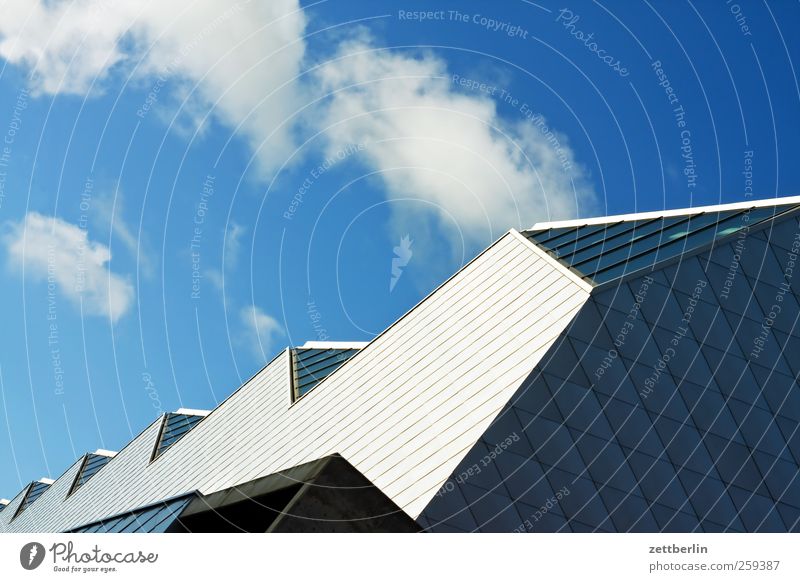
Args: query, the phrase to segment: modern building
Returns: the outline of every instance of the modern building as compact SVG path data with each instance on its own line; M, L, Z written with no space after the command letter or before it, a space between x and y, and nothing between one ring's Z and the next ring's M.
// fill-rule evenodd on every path
M795 271L800 250L800 197L542 224L524 232L509 231L368 344L311 344L283 351L212 412L181 410L161 416L117 454L101 450L81 457L56 481L41 479L24 488L0 512L0 531L516 531L773 532L800 531L800 332L800 270Z

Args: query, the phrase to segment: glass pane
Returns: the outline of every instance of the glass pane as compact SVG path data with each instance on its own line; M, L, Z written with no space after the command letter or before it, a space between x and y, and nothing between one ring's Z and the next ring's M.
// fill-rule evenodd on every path
M552 229L529 232L529 236L535 240L538 243L549 248L566 241L571 237L573 241L577 235L578 227L571 226ZM602 228L603 225L599 225L595 228Z
M569 255L575 251L618 234L629 231L634 225L634 221L627 221L608 224L595 225L579 228L575 237L570 240L565 240L560 244L549 248L558 257Z
M612 251L634 244L639 240L647 236L665 229L676 224L685 222L690 219L685 216L680 216L633 222L633 228L616 236L600 241L591 247L581 249L568 259L573 265Z

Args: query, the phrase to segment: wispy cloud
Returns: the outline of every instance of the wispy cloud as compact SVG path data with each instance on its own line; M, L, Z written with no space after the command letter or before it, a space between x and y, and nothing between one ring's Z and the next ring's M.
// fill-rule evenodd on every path
M283 334L283 328L275 319L267 314L259 307L255 305L242 307L239 313L240 320L245 332L242 339L247 345L254 356L261 360L268 358L273 352L275 339Z
M233 269L237 266L241 250L241 240L243 236L247 231L246 227L235 222L231 222L226 230L224 246L223 268L227 270Z
M332 58L302 77L306 17L297 0L260 2L216 0L171 1L159 3L122 0L111 3L88 0L63 1L10 0L0 21L0 56L31 71L33 90L44 93L85 93L106 83L115 71L131 72L144 88L158 89L147 110L169 95L186 100L189 117L201 119L204 111L213 111L213 117L246 138L265 170L275 169L286 157L301 130L322 131L330 154L350 144L365 144L356 157L378 173L390 201L411 199L421 203L392 204L399 235L423 212L438 218L439 226L455 240L486 241L513 227L525 227L541 219L570 217L595 202L593 190L566 137L544 124L544 118L508 120L499 114L493 98L457 90L446 63L431 52L376 48L376 42L362 31L334 48ZM299 120L293 113L318 98L321 106Z
M90 241L86 231L73 224L57 218L47 217L35 212L29 212L21 221L8 224L3 239L11 264L24 268L25 274L36 280L43 280L54 286L75 305L79 305L83 299L83 309L85 314L109 316L114 322L129 310L134 298L134 289L128 279L112 272L109 265L111 258L110 249L101 243Z

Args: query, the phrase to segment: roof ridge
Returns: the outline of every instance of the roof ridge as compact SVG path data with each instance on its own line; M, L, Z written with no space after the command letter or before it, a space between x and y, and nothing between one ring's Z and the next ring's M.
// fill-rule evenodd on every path
M714 212L741 209L796 204L800 204L800 195L764 199L748 200L740 202L675 209L670 209L604 216L554 221L539 222L526 230L537 230L598 224L665 217L698 214L705 212Z

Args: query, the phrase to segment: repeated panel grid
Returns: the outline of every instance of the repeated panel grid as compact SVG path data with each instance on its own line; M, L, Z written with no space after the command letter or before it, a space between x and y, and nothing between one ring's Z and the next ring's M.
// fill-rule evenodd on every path
M746 209L706 212L690 215L631 220L599 225L589 225L525 231L525 235L586 280L598 284L605 283L648 267L654 267L662 262L700 248L719 239L741 232L746 233L755 226L770 220L779 215L796 213L800 208L796 205L783 205Z
M791 213L768 228L729 239L711 249L635 279L596 292L424 511L422 525L432 531L545 531L800 532L800 271L793 277L794 262L800 246L800 223ZM579 235L553 230L550 241L574 252ZM584 233L584 243L596 245L597 226ZM447 516L468 509L471 520L455 521ZM511 436L521 437L512 447L501 446ZM617 228L609 240L629 235Z

